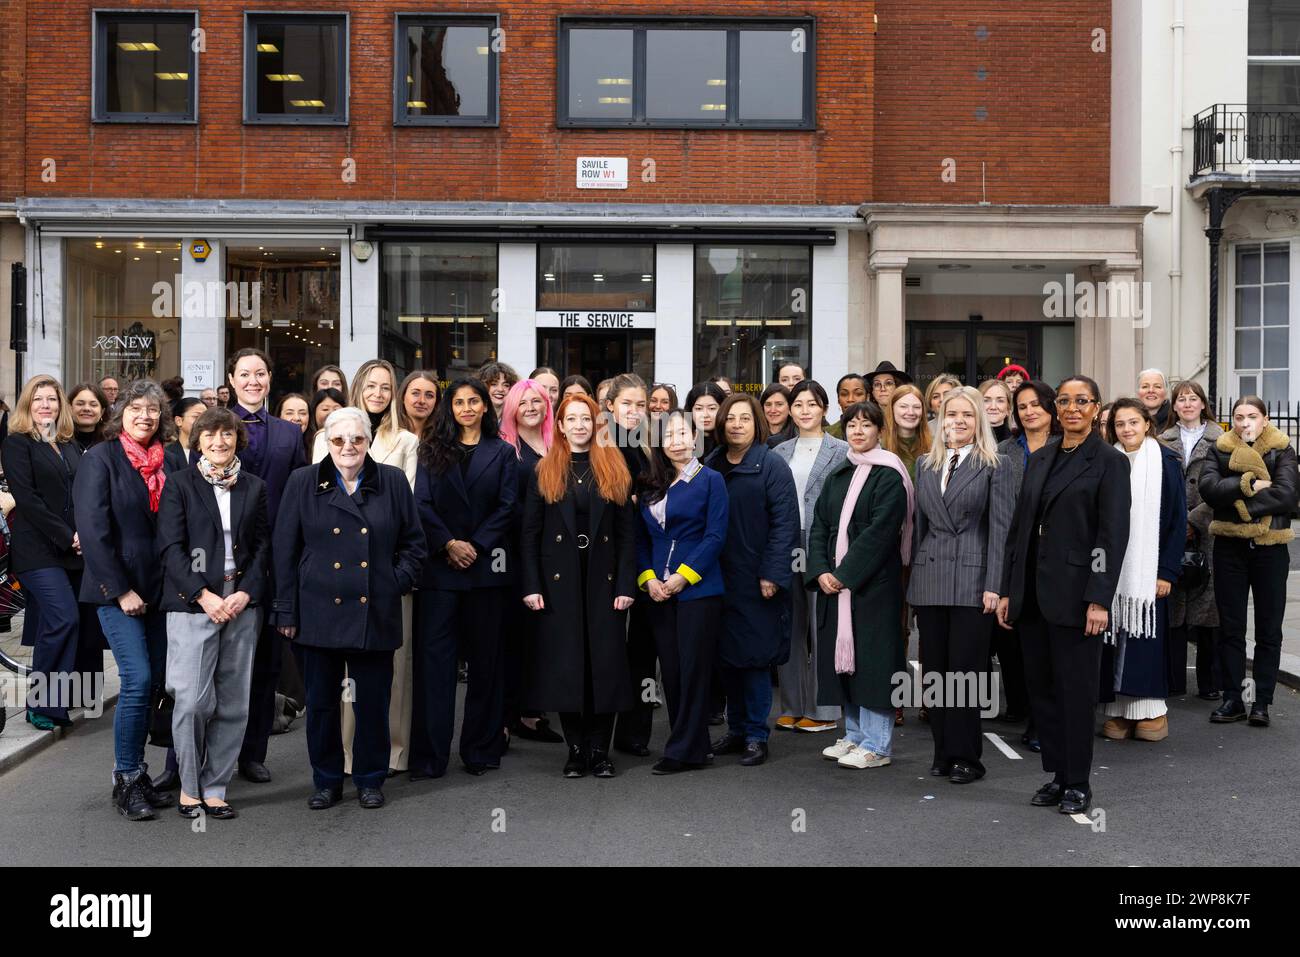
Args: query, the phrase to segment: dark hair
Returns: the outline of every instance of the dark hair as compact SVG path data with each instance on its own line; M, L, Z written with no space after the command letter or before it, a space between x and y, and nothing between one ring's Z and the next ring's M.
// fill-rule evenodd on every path
M111 411L111 406L101 387L96 383L84 382L75 386L67 393L69 409L78 394L84 391L90 391L94 396L101 406L101 417L93 432L96 444L102 440L104 427L110 417Z
M161 387L173 405L181 400L184 394L184 379L177 375L161 381Z
M290 399L297 399L302 401L306 404L310 404L304 395L292 391L281 396L276 406L276 416L280 417L283 411L283 407L286 401Z
M883 431L884 427L884 414L880 407L875 401L869 399L851 405L845 410L839 421L844 430L845 437L847 441L847 427L849 422L857 418L863 418L873 424L879 429Z
M398 423L400 427L415 433L413 426L414 422L410 417L405 408L405 394L411 383L419 379L425 379L433 384L435 397L435 409L441 398L441 392L437 375L433 370L421 369L416 369L407 374L399 386L397 396L397 407ZM417 438L422 440L429 430L433 416L431 412Z
M133 381L121 389L112 419L105 426L103 438L107 441L115 440L122 432L122 423L125 410L132 403L141 399L157 405L160 411L159 422L151 441L171 442L175 437L176 428L172 417L168 414L170 407L159 385L151 380L143 379Z
M199 450L199 439L202 433L229 430L236 432L236 454L246 448L248 439L246 428L233 411L220 407L212 407L202 414L192 427L189 446L191 450Z
M1266 418L1270 417L1266 405L1260 397L1255 395L1247 395L1237 399L1234 403L1231 411L1234 416L1237 408L1243 405L1248 405L1254 408Z
M496 361L489 361L482 365L473 376L485 385L491 385L503 377L508 385L512 386L521 379L516 370L508 364Z
M565 377L560 384L560 394L562 398L568 388L574 385L578 385L588 396L594 398L595 393L589 380L583 376L575 374Z
M724 374L720 374L710 378L709 382L721 388L720 383L724 381L728 383L729 386L733 385L731 377Z
M544 366L539 366L530 373L527 378L534 379L541 374L549 374L555 377L558 381L560 377L557 371L550 367Z
M648 504L653 504L663 499L676 475L675 465L668 459L661 440L652 444L646 467L642 471L637 483L640 498ZM660 437L673 418L681 419L693 437L698 432L687 409L677 408L664 413L660 420Z
M1019 418L1017 407L1019 396L1026 391L1033 392L1037 398L1040 406L1050 415L1049 436L1060 434L1062 430L1057 415L1055 404L1056 393L1047 383L1040 380L1025 379L1013 394L1011 406L1011 415L1017 430L1023 431L1024 427Z
M1093 399L1100 405L1102 401L1101 392L1095 380L1083 374L1073 374L1062 379L1056 390L1058 394L1065 385L1072 382L1081 382L1087 386ZM1100 426L1101 415L1099 410L1098 416L1094 417L1091 428L1095 431L1099 430ZM1109 406L1103 406L1103 410Z
M348 380L346 375L338 365L328 364L317 369L312 375L307 384L311 391L319 391L316 386L321 375L327 372L332 372L338 375L341 385L340 392L346 396L348 393Z
M1137 411L1143 420L1147 423L1149 436L1158 440L1157 431L1157 425L1152 415L1138 399L1131 397L1121 397L1109 405L1110 413L1109 425L1107 429L1108 435L1102 436L1109 442L1118 441L1114 434L1113 424L1116 414L1122 410L1129 409Z
M331 400L337 403L339 407L346 407L348 403L346 396L340 390L333 388L316 390L309 403L309 416L308 427L304 435L304 441L309 457L314 445L314 437L320 428L316 422L318 408L325 400Z
M768 399L777 394L781 394L789 405L791 397L791 391L779 383L771 383L765 388L761 394L759 401L761 405L765 404Z
M205 405L201 399L193 397L186 397L174 400L171 404L171 413L173 417L183 417L188 411L188 410L196 405Z
M1177 425L1179 420L1176 412L1175 405L1182 393L1191 392L1202 402L1202 409L1199 420L1203 423L1212 421L1213 417L1210 412L1208 399L1205 392L1198 382L1191 380L1182 380L1169 392L1170 400L1170 406L1169 425Z
M482 438L496 438L498 434L498 421L485 382L477 378L458 378L448 386L431 417L433 425L420 447L419 456L422 463L437 475L442 475L451 467L459 464L464 454L460 444L460 429L453 411L453 399L460 389L469 388L480 398L485 407L481 423Z
M808 376L808 372L798 361L782 361L777 364L776 369L776 375L778 379L782 370L787 367L793 366L799 369L805 380Z
M668 394L669 400L669 410L673 410L679 408L679 401L674 387L666 383L654 383L649 389L647 395L647 399L657 391L663 390Z
M648 394L644 380L634 373L622 373L610 379L610 384L606 396L606 402L612 403L622 392L631 389L639 389Z
M687 413L691 413L696 402L705 395L712 397L720 406L726 400L727 396L719 386L710 381L696 384L690 389L682 406ZM692 422L693 431L695 430L694 423Z
M732 407L736 405L744 405L749 408L755 421L755 434L752 445L763 445L770 436L770 428L766 420L762 407L751 393L732 393L722 404L717 416L714 429L715 439L719 446L726 446L725 420Z
M262 361L268 373L271 373L272 368L270 360L267 354L258 348L242 348L228 358L226 371L228 376L232 376L238 363L242 358L249 357L255 357Z
M866 391L870 392L870 384L863 374L855 373L848 373L837 379L836 390L837 396L843 383L850 380L856 379L863 382Z
M805 392L811 392L816 402L820 405L824 413L829 407L829 398L823 386L815 380L805 378L789 389L789 401L791 405L799 395Z
M1113 403L1106 403L1100 407L1095 423L1100 436L1105 442L1109 443L1113 441L1110 433L1109 424L1109 414L1112 409Z

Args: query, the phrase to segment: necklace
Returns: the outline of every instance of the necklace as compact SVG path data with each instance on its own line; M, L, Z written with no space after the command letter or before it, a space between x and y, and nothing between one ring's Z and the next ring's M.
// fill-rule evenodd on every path
M591 470L588 466L580 475L574 468L573 473L578 485L584 484L584 480L591 478Z
M1067 454L1071 453L1081 446L1084 443L1081 441L1074 446L1067 448L1064 444L1064 440L1062 441L1061 450L1062 454Z

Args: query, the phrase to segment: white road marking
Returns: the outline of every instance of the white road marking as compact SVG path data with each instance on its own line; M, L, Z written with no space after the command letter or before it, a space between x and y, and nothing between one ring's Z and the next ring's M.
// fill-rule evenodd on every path
M1091 825L1093 821L1086 815L1081 813L1071 814L1070 816L1072 820L1080 824Z
M984 736L990 740L1008 759L1015 760L1022 760L1022 756L1009 746L998 734L991 732L985 732Z

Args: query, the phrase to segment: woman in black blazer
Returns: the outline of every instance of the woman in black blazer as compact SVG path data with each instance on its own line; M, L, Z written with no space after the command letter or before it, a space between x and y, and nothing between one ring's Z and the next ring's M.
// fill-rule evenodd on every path
M432 435L421 448L415 495L429 553L423 575L413 655L413 711L410 771L413 779L442 776L448 764L454 727L458 649L468 664L468 680L459 748L465 771L478 776L498 766L505 748L504 705L503 613L510 582L506 545L517 494L517 458L514 448L498 437L497 419L486 387L476 379L462 379L451 384L435 411Z
M1055 402L1063 432L1029 457L1010 530L997 614L1000 626L1020 625L1028 689L1042 747L1043 768L1055 776L1034 795L1031 804L1058 807L1062 813L1083 813L1091 804L1090 775L1103 636L1106 631L1129 536L1130 483L1128 459L1100 438L1096 426L1101 404L1098 385L1088 377L1076 374L1061 382Z
M85 563L79 600L97 605L99 618L118 666L121 685L114 717L115 768L113 798L118 811L132 821L153 818L152 808L168 806L173 799L155 790L143 758L153 705L162 690L166 648L166 621L161 607L162 575L156 544L156 517L165 481L163 463L165 443L173 428L163 391L154 382L139 380L122 390L104 442L82 456L73 489L76 519Z
M206 411L207 407L201 399L191 397L178 399L172 406L172 418L177 431L175 440L167 444L165 449L164 468L168 474L188 467L191 448L195 448L191 440L191 434L199 417Z
M270 534L265 483L251 473L243 475L237 453L248 440L241 421L229 409L205 407L204 411L192 425L190 446L201 454L197 462L170 474L159 505L158 546L164 568L162 607L167 613L168 643L165 685L175 701L171 726L182 786L177 807L183 817L195 818L203 811L221 820L237 814L224 798L234 770L247 722L252 663L260 626L259 613L266 587Z
M631 477L621 454L613 447L594 401L584 395L563 398L557 413L555 440L530 481L521 535L523 602L538 618L525 704L541 710L558 710L569 752L563 775L576 779L590 771L596 778L612 778L616 771L608 756L615 715L635 700L626 646L626 612L633 605L636 519L631 494Z
M82 669L78 666L79 618L75 582L82 566L71 493L80 452L73 440L73 423L68 404L59 383L48 375L37 375L26 383L12 415L9 433L2 445L3 471L16 504L10 515L11 547L10 569L28 596L23 643L33 645L31 685L28 698L27 721L42 731L70 725L68 708L88 706L89 688L80 687Z
M402 645L402 597L415 589L426 552L408 479L400 468L377 463L367 453L371 437L370 415L353 406L332 412L324 425L329 455L316 465L299 468L289 476L276 522L272 553L276 594L273 609L279 633L298 642L307 697L306 733L315 790L307 804L313 810L327 809L341 799L344 770L340 686L351 700L355 719L351 772L362 808L383 807L382 785L388 774L390 747L389 713L394 654Z

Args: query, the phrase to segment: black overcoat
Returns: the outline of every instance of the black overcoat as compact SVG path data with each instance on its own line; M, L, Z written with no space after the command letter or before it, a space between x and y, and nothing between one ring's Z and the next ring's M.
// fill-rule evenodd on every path
M76 522L84 563L79 600L94 605L116 605L118 597L132 590L153 610L159 605L162 591L162 568L156 543L156 515L149 509L149 493L144 480L128 459L120 441L114 439L94 446L81 457L73 487Z

